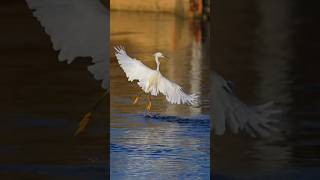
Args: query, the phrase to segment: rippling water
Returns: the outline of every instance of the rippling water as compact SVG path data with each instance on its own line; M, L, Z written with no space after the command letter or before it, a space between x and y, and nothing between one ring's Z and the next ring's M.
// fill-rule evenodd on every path
M123 71L116 62L114 55L111 55L111 70L110 74L111 98L111 131L111 155L110 170L112 179L160 179L186 179L208 179L210 168L210 122L208 114L208 74L209 68L206 54L207 42L207 30L202 22L180 19L172 15L164 14L124 12L111 12L111 45L123 45L127 50L129 56L137 58L150 67L154 68L155 64L152 54L159 51L169 56L169 60L161 62L160 69L163 75L179 84L189 93L200 93L203 104L199 107L192 107L181 105L169 105L163 96L157 97L152 97L153 104L152 111L160 114L152 117L144 117L145 101L141 101L139 105L132 105L133 97L142 90L135 84L128 82Z

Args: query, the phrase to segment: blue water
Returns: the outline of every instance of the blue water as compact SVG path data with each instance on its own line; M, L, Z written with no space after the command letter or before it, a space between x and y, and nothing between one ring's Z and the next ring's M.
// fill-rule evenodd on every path
M111 128L111 136L110 151L111 163L110 170L112 179L201 179L209 179L210 175L210 122L208 116L196 116L188 118L182 118L175 116L166 116L158 115L153 117L147 117L142 114L135 115L133 114L115 114L113 118L128 120L128 123L113 123L111 126L118 128ZM134 127L128 127L128 124L135 124Z

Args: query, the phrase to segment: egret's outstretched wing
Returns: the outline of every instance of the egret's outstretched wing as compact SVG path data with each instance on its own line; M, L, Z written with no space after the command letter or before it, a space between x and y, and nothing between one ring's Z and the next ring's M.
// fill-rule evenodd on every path
M228 126L233 133L238 133L239 131L244 130L252 136L268 136L272 132L278 130L269 124L275 120L270 118L270 115L280 112L268 108L272 107L272 103L267 103L263 105L253 107L249 107L238 99L233 93L233 91L228 82L224 80L221 76L214 72L211 76L212 106L211 104L212 109L213 127L215 134L222 135L225 131Z
M146 66L140 61L133 58L129 57L124 49L120 47L115 47L115 54L118 61L121 67L124 71L129 81L132 81L137 80L140 82L146 82L150 76L154 73L155 73L155 70L153 70Z
M29 7L34 10L33 15L38 19L48 35L50 35L53 44L53 48L59 52L59 61L66 61L70 63L77 57L92 57L94 63L100 63L108 60L108 56L107 52L109 24L108 11L99 0L26 0ZM108 77L95 76L104 81L103 86L107 87L107 81ZM104 63L103 69L108 70L108 63ZM91 67L91 71L96 69L95 67ZM92 73L96 73L94 70Z
M173 104L180 104L197 105L199 104L198 100L198 96L197 94L193 94L189 95L184 92L180 86L170 81L164 77L160 74L159 78L158 87L159 91L166 96L167 101L168 101Z

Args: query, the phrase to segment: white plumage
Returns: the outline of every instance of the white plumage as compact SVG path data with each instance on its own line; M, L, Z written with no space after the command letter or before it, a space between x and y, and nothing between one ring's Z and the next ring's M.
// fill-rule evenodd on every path
M275 132L279 130L271 125L275 120L270 118L271 116L280 112L280 111L272 109L272 102L269 102L262 105L250 107L245 104L234 95L233 89L230 84L230 83L223 79L220 75L215 72L211 73L211 95L212 99L211 104L212 111L213 129L216 135L220 135L224 134L227 126L233 133L237 133L240 131L244 131L248 133L253 137L260 136L265 137L271 135L271 132Z
M109 20L108 16L109 16L107 8L98 0L26 0L29 8L34 10L33 15L38 19L48 35L50 35L54 50L59 51L59 61L66 61L70 63L77 57L91 57L94 64L88 67L89 71L94 74L97 80L103 80L102 84L103 88L108 89L108 50Z
M172 82L167 79L160 73L159 68L160 65L159 58L164 57L160 52L154 54L157 65L157 69L155 70L152 69L143 64L142 62L133 58L129 57L124 49L120 47L115 47L116 52L115 54L118 61L121 67L124 71L129 81L137 80L139 85L145 93L149 93L154 96L158 96L159 92L165 95L167 101L173 104L177 104L198 105L198 95L194 94L189 95L184 92L180 86Z

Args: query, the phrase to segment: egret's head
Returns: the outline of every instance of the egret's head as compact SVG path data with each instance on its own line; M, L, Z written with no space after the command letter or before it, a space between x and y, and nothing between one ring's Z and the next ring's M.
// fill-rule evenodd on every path
M166 59L168 58L161 53L162 52L158 52L153 55L157 58L166 58Z

